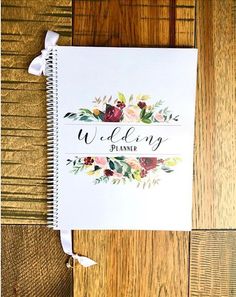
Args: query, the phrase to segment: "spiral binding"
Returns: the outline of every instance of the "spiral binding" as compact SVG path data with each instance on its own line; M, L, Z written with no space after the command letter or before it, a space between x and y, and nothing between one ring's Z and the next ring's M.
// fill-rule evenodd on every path
M54 47L48 51L48 55L46 59L46 82L47 104L47 172L48 176L47 189L47 205L48 203L47 218L48 226L54 228L58 228L58 89L57 66L57 49L58 48Z

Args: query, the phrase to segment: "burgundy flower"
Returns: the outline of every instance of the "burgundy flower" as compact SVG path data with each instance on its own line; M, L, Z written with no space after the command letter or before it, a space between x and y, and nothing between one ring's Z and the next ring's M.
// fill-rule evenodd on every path
M113 176L114 172L113 171L109 169L105 169L104 172L105 175L108 176Z
M84 157L84 164L87 165L92 165L92 164L94 161L95 160L90 157L86 157L85 159Z
M139 101L137 105L142 109L146 108L146 106L147 106L145 102L140 101L140 103Z
M125 106L126 106L124 102L118 101L116 106L121 109L125 108Z
M107 122L119 122L121 118L122 114L122 113L121 109L118 108L114 106L108 105L107 104L106 109L104 117L104 121Z
M141 174L141 178L145 177L147 174L147 170L143 168L142 168L141 172L140 176Z
M156 168L158 163L157 158L151 158L141 157L139 160L141 166L148 171L149 170Z

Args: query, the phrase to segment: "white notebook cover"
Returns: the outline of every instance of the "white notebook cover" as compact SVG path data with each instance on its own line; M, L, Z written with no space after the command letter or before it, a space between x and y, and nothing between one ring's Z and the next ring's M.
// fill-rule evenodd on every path
M53 50L52 60L49 64L53 65L53 74L49 80L53 85L54 125L53 145L54 149L54 204L53 227L57 229L124 229L133 230L137 229L148 230L191 230L192 221L191 217L193 165L194 117L197 61L197 49L117 48L80 47L67 47L55 46Z

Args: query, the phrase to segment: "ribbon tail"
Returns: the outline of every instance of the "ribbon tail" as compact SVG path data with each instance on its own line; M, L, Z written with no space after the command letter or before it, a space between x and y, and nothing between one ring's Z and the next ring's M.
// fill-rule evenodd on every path
M43 60L41 55L33 59L28 68L28 73L39 76L42 74L43 70Z
M60 234L61 244L64 252L69 255L74 259L78 261L83 267L89 267L93 265L97 264L95 261L87 257L79 255L73 253L72 244L72 231L70 230L60 230Z
M45 48L49 48L47 47L52 46L56 45L59 38L59 34L55 32L51 31L48 30L46 34L45 41Z
M83 256L76 255L72 255L73 259L77 260L83 267L88 267L98 264L95 261L87 257Z

